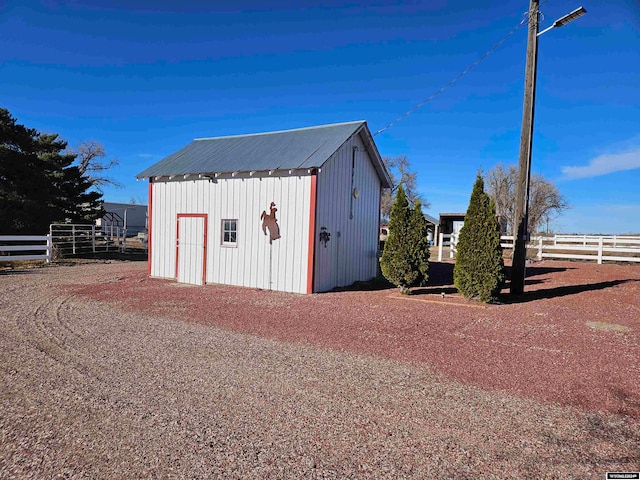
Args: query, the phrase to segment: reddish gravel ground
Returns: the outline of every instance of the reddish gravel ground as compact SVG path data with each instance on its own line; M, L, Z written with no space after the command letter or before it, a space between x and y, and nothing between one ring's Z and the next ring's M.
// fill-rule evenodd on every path
M467 384L546 402L574 406L588 412L606 412L640 419L640 266L629 265L544 261L527 267L526 294L514 301L504 290L502 303L487 305L466 301L457 294L451 283L453 264L431 262L431 286L415 290L411 296L402 296L394 289L341 291L307 296L217 285L198 287L147 277L143 264L123 265L121 272L107 283L83 286L71 283L65 287L76 294L115 304L126 311L177 319L278 340L403 361L422 363L452 379Z
M636 266L546 262L530 266L526 294L514 302L505 294L502 303L488 306L462 300L450 284L453 264L432 262L430 286L403 297L395 289L354 290L306 296L215 285L196 287L147 277L145 262L117 262L0 271L0 478L14 479L234 479L561 478L604 478L605 471L640 471L640 407L638 338L640 334L640 269Z

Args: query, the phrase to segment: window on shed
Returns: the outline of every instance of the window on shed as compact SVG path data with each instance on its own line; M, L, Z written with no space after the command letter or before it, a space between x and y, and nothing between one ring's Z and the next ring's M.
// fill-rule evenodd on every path
M237 219L222 219L222 245L233 246L237 246Z

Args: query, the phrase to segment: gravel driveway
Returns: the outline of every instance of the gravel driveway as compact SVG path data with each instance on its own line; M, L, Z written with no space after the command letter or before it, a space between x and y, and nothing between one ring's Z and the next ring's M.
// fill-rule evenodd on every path
M115 263L52 267L0 273L0 478L203 478L604 478L604 471L640 471L640 404L630 375L638 372L638 317L632 301L617 301L631 313L615 323L627 330L586 332L577 348L587 348L591 337L631 350L616 366L600 351L607 373L619 368L624 399L614 399L590 409L591 401L560 403L538 391L525 389L527 375L511 372L516 389L508 389L508 380L481 381L483 368L472 367L503 350L509 355L521 348L479 337L478 328L491 331L512 321L530 333L518 341L529 352L541 351L541 358L562 349L555 317L560 307L544 296L522 305L491 306L487 309L442 304L457 299L428 291L411 301L393 298L394 291L348 292L303 296L212 286L192 287L146 278L146 264ZM467 345L463 358L473 373L466 379L454 354L437 362L399 343L405 337L392 334L406 330L408 338L416 335L415 315L438 320L445 312L455 331L441 337L427 321L426 330L442 347ZM518 308L537 308L548 316L525 321L514 315ZM636 293L640 274L632 281L611 284ZM538 339L546 329L549 351L536 350ZM423 350L437 350L436 341L423 338ZM590 374L567 379L591 384ZM339 330L333 322L342 316L346 326ZM481 349L475 358L469 345ZM621 276L638 275L631 268ZM458 329L458 321L473 328Z

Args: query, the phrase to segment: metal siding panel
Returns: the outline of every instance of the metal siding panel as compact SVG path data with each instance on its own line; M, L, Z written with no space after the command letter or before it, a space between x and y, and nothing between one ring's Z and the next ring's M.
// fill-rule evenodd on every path
M169 235L166 237L168 250L172 253L168 256L169 262L165 262L165 268L168 276L175 278L176 253L175 250L175 241L177 233L176 228L176 223L177 213L182 210L182 190L178 182L167 182L167 189L171 192L168 198L175 200L167 203L167 215L165 219L165 225Z
M178 213L208 213L208 224L206 282L269 288L269 237L264 235L261 228L260 213L274 201L278 210L277 218L281 229L281 238L273 242L273 289L302 293L306 293L307 269L307 251L309 238L308 211L310 203L310 176L257 177L220 179L216 182L197 180L153 182L154 203L152 223L154 243L152 250L152 275L165 278L176 278L176 229ZM238 248L221 247L221 218L238 218ZM181 270L183 266L182 259L179 265L181 276L189 276L191 272Z
M318 233L323 225L331 235L330 241L325 245L319 246L316 250L316 270L315 287L317 291L326 291L342 284L342 280L344 268L345 238L345 223L348 219L348 200L350 181L350 167L351 161L349 153L351 149L351 141L345 144L333 157L326 162L318 176L318 213L317 217Z
M362 253L357 256L358 262L349 279L349 283L359 280L366 280L372 278L377 273L376 264L377 260L376 256L378 239L378 227L379 221L378 212L380 185L379 178L360 138L356 137L356 141L360 150L356 156L356 179L355 184L358 188L360 195L358 199L354 200L355 214L358 218L358 222L354 226L356 227L351 238L353 247Z
M293 253L290 258L290 268L292 272L291 281L291 290L301 293L306 292L308 262L309 226L310 185L311 177L307 176L305 177L294 177L290 186L290 198L295 200L296 210L292 211L289 217L291 223L295 230L300 236L300 240L294 243L293 249Z
M215 239L215 263L214 267L215 271L215 277L213 281L216 283L222 283L223 272L222 263L222 257L223 249L221 245L221 225L223 206L223 189L219 181L214 185L215 193L215 203L212 208L212 213L214 214L215 222L213 226Z
M266 178L260 178L259 184L257 190L257 210L256 210L258 217L258 231L255 237L255 266L254 279L256 288L267 288L265 281L265 273L268 267L266 263L267 260L264 254L265 237L261 229L261 221L259 220L261 212L267 210L270 201L269 197L268 186L270 179Z
M161 238L160 240L159 215L163 201L163 197L161 187L159 183L151 183L151 186L153 202L152 209L150 213L150 225L151 229L150 234L150 239L154 242L150 247L150 275L155 277L159 276L158 267L158 262Z
M331 239L325 247L321 243L316 250L316 281L317 291L326 291L338 286L345 286L359 280L367 280L375 276L376 270L375 257L378 227L379 177L358 135L354 136L324 165L318 179L318 230L325 225L331 234ZM353 146L358 146L360 150L356 152L354 183L361 195L353 203L354 218L350 220L351 174L351 154Z
M248 220L251 224L251 245L250 264L247 270L249 275L248 284L254 288L259 288L260 282L259 269L260 271L260 245L262 238L260 214L264 208L262 200L262 190L264 186L264 180L261 178L253 178L251 184L252 198L252 202L248 210Z
M229 259L230 259L229 284L241 286L243 284L241 272L240 257L240 252L245 253L248 238L246 228L248 219L241 215L242 209L245 199L241 193L246 192L243 184L242 179L231 179L232 193L233 202L230 210L230 214L234 219L238 219L238 235L242 234L242 238L237 238L238 245L236 248L228 249Z
M229 211L233 202L232 193L232 186L227 179L223 180L218 180L221 188L221 200L220 217L221 221L225 219L232 219L233 217ZM230 247L220 247L220 257L221 273L220 282L224 284L229 284L229 272L230 264L229 253ZM221 237L222 229L222 223L219 222L218 230Z
M283 210L279 218L282 239L288 247L291 242L290 235L286 235L285 232L294 232L296 228L295 221L295 210L290 207L296 203L291 200L296 198L293 191L292 186L295 186L294 177L286 177L281 183L281 198L287 200ZM294 263L292 258L296 255L295 246L292 252L286 249L284 254L280 260L280 266L278 280L282 290L289 291L293 289L294 280L293 267Z
M159 260L162 258L162 254L165 253L162 246L163 242L163 231L161 223L161 214L164 202L164 189L162 183L153 182L153 200L154 202L152 214L152 239L154 243L151 251L152 255L151 262L151 275L155 277L161 277L160 266Z
M159 184L152 182L150 187L151 191L150 194L152 198L152 207L149 216L149 225L150 229L149 234L149 238L153 243L148 244L150 248L149 261L149 276L157 276L157 260L158 256L157 254L159 239L155 239L154 236L159 237L159 229L156 223L158 215L157 212L160 208L162 201L162 197L159 192L160 192Z
M263 236L263 240L259 244L262 248L261 254L264 256L264 276L262 280L264 287L262 288L273 289L273 278L272 264L270 267L269 250L269 245L268 236ZM269 210L269 206L272 201L281 206L280 198L276 196L276 185L273 178L270 178L267 184L267 198L265 204L267 213ZM275 260L272 258L271 263Z
M170 245L172 237L170 227L167 222L170 215L169 207L171 199L171 192L167 183L164 182L157 184L161 193L157 195L160 200L155 219L158 230L157 235L159 248L156 249L157 275L163 278L174 278L168 265L171 258L175 253Z
M246 287L249 286L249 282L251 277L251 271L250 267L251 263L252 239L251 231L250 227L253 220L251 213L251 205L253 201L253 189L250 180L241 179L243 190L245 193L244 197L241 197L240 213L240 217L244 220L241 225L242 229L241 231L243 236L242 240L243 248L243 254L239 256L239 284Z
M173 215L171 215L171 206L174 202L173 196L173 192L168 183L163 183L164 191L163 199L164 199L159 216L161 231L160 230L161 244L159 252L163 252L159 258L159 272L161 277L168 278L173 278L174 269L169 267L172 258L175 254L174 247L174 237L171 226Z
M262 181L258 178L252 178L248 184L247 188L250 196L245 210L246 226L247 234L250 235L247 246L248 252L246 256L244 274L245 276L243 284L250 287L257 288L257 282L258 250L259 231L260 195L260 190Z
M219 214L217 207L218 203L217 199L219 191L217 184L207 180L208 198L206 207L206 211L209 215L208 247L207 266L207 282L216 283L218 278L219 264L219 258L220 238L219 225L220 221Z
M172 215L171 206L173 202L173 192L172 185L166 182L155 183L157 187L156 196L158 203L154 216L155 228L158 228L154 233L157 239L154 265L157 276L163 278L174 278L175 274L175 263L171 261L175 256L175 227L171 227L175 222L175 215Z
M273 252L272 271L271 270L272 283L271 288L275 290L284 290L285 286L286 250L289 239L289 227L286 223L286 215L293 205L289 198L283 195L283 184L287 181L286 178L280 177L274 183L274 196L277 210L276 215L278 225L279 225L281 238L272 243ZM283 221L283 214L284 216L284 224Z
M233 217L230 212L233 200L232 193L232 186L229 179L219 180L219 182L222 188L222 207L220 211L221 215L221 219L232 219ZM226 284L230 284L230 271L231 265L229 252L232 248L225 247L221 247L221 256L220 260L221 268L221 283ZM219 224L219 231L221 227Z

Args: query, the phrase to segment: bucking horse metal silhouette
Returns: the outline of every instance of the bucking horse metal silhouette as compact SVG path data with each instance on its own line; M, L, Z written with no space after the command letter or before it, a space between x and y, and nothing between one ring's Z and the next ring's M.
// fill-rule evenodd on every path
M262 225L262 230L265 236L267 233L267 228L269 231L269 243L272 244L273 240L281 239L279 226L277 222L276 215L277 210L275 202L271 202L270 207L270 213L268 214L264 210L261 215Z

